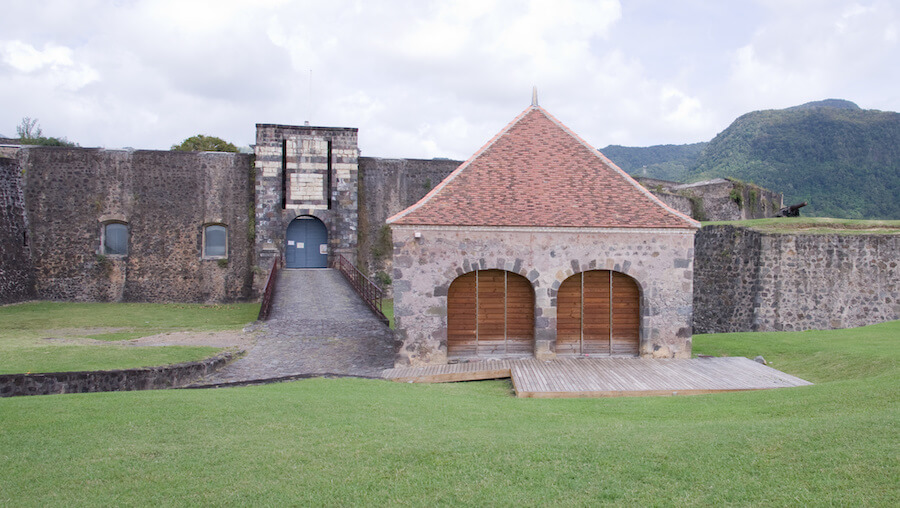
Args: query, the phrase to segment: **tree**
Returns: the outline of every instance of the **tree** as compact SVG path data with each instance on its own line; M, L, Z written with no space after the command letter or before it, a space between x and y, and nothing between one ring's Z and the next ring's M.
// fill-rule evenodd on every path
M217 137L199 134L188 138L178 145L173 145L171 149L175 151L201 151L240 152L236 146Z
M60 138L52 137L46 137L42 136L42 131L38 123L38 119L33 119L29 117L24 117L21 123L16 129L19 136L20 144L48 146L54 146L73 147L78 145L69 141L64 137Z
M33 119L29 117L24 117L20 125L16 127L17 132L20 140L26 141L29 140L33 140L41 137L42 132L38 124L38 119Z

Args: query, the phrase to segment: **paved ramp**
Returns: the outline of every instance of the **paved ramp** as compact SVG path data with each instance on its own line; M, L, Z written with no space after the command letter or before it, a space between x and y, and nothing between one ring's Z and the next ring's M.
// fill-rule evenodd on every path
M314 374L329 374L370 377L380 377L382 371L393 366L395 353L393 332L375 316L338 270L330 269L288 269L281 271L269 320L260 326L256 343L244 357L197 383L203 385L251 381Z

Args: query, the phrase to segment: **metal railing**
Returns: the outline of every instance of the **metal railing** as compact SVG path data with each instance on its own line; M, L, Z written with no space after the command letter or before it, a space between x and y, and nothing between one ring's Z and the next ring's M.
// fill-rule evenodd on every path
M268 320L273 300L279 272L282 266L282 261L280 255L273 260L272 265L262 298L261 305L258 317L259 322Z
M379 319L388 324L388 320L382 310L381 305L384 295L383 290L376 284L367 277L354 265L341 254L337 254L334 263L334 267L338 269L347 279L356 291L373 311Z

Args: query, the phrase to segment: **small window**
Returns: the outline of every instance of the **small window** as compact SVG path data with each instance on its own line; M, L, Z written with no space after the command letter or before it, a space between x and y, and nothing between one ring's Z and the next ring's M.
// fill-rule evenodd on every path
M212 225L204 227L203 257L212 258L223 258L227 257L227 232L226 227L219 225Z
M126 225L121 223L109 223L104 226L103 253L107 255L128 255L128 229Z

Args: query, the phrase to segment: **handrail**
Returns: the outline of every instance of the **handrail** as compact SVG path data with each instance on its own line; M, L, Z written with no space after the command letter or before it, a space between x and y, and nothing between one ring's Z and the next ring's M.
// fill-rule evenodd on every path
M381 309L381 304L384 294L383 290L376 284L367 277L354 265L341 254L337 254L333 265L346 277L356 291L373 311L379 319L388 324L388 320Z
M274 296L275 289L279 271L281 267L281 257L277 256L273 261L261 302L261 305L258 317L259 322L268 320Z

